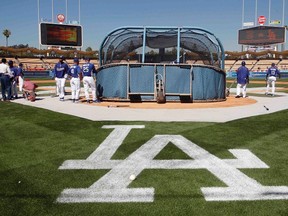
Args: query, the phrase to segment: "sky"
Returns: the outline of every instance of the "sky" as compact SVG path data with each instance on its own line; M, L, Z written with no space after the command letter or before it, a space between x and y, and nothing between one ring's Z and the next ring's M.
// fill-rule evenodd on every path
M2 33L4 29L9 29L11 34L8 40L8 45L28 44L29 46L39 48L39 25L39 21L57 22L56 14L64 14L66 17L66 21L79 21L83 28L83 50L90 46L93 50L99 50L100 45L109 32L117 28L125 26L148 26L199 27L207 30L213 33L222 43L225 51L241 51L241 45L238 44L238 30L242 28L242 21L247 22L253 22L257 21L258 16L263 15L268 19L269 15L271 20L282 20L283 16L283 1L285 2L285 9L284 24L287 25L288 21L288 0L145 0L140 1L130 0L1 0L0 29ZM2 34L1 33L0 40L0 46L6 46L6 37ZM46 48L42 46L40 48Z

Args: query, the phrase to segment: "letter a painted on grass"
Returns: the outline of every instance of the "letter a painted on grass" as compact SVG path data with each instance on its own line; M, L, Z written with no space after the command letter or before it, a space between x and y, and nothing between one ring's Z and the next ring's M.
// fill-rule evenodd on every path
M200 188L206 201L267 200L288 199L288 186L263 186L255 180L242 173L238 168L269 168L268 166L248 150L228 150L234 155L236 159L220 159L182 136L178 135L156 135L144 144L124 160L110 160L129 133L131 129L141 129L145 126L131 125L125 126L103 126L103 128L115 128L98 148L85 160L69 160L64 162L58 169L112 169L88 188L79 188L65 189L58 198L56 202L65 203L96 202L154 202L155 188L127 188L132 180L129 178L131 174L138 176L144 169L206 169L228 186L226 187L210 187ZM192 160L153 160L168 143L172 143L189 156Z

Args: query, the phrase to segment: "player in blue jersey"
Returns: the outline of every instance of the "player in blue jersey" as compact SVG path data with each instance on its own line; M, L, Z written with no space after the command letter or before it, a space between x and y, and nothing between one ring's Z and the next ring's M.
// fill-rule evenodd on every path
M267 83L266 90L265 94L268 95L270 90L270 84L272 88L271 89L271 95L274 96L275 90L276 77L279 76L277 77L281 78L280 72L276 66L275 63L272 63L270 68L267 71L266 75L266 79Z
M8 63L10 70L12 74L11 79L11 99L14 100L12 99L16 99L18 98L17 81L17 77L18 71L17 67L14 67L14 64L12 60L9 60Z
M85 63L82 66L83 81L85 96L87 103L90 103L89 90L89 88L91 88L92 94L92 98L93 102L97 103L100 101L96 99L96 86L95 82L94 77L96 78L96 70L94 64L90 63L90 59L86 57L85 59Z
M79 59L77 58L74 59L74 63L69 69L68 74L71 79L70 78L71 94L71 98L73 103L77 103L79 102L80 86L80 80L82 76L81 69L79 65Z
M246 91L247 85L249 82L249 70L246 66L246 62L244 61L242 61L241 65L237 70L237 83L236 94L236 98L240 98L241 96L241 88L242 90L242 95L244 99L246 96Z
M68 65L64 62L65 58L62 56L60 56L59 61L59 62L55 64L54 70L55 76L56 86L58 90L59 96L60 101L64 101L65 89L64 91L66 78L69 69Z

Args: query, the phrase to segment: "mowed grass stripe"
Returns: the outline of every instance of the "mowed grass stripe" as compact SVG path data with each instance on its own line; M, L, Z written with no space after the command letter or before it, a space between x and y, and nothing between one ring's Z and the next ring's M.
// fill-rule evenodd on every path
M188 122L183 123L143 122L95 122L76 117L12 103L0 103L1 120L0 125L0 187L0 209L1 215L287 215L288 209L288 200L266 201L206 202L200 189L200 187L226 186L206 169L194 170L181 169L175 170L145 169L129 187L155 187L155 201L151 203L97 203L65 204L55 203L56 199L65 188L88 188L110 170L59 170L58 168L65 160L86 159L103 141L113 129L102 129L102 125L145 125L145 129L133 129L113 156L113 159L123 160L154 136L160 134L180 135L193 142L221 159L234 158L227 149L248 149L252 152L270 167L269 169L241 169L241 171L264 185L288 185L288 147L288 141L287 110L267 115L259 116L223 123L210 123ZM155 160L168 159L189 159L186 154L170 143L157 156Z

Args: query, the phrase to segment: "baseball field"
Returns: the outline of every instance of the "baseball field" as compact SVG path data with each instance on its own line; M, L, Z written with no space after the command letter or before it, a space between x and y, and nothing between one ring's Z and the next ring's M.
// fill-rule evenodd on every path
M188 215L288 215L288 138L287 109L262 114L219 123L211 121L176 121L119 121L93 120L59 112L36 107L42 101L36 101L34 106L11 102L0 102L1 119L0 124L0 173L0 211L1 215L68 215ZM250 104L233 108L239 111L245 109L249 112ZM268 98L271 102L281 99L281 95L274 98ZM255 92L253 98L264 96ZM66 101L67 109L71 108L70 101ZM286 92L285 82L282 93ZM78 107L88 106L81 103ZM167 110L163 108L163 116ZM282 100L288 100L283 96ZM214 113L212 108L210 114ZM228 114L224 112L223 117Z

